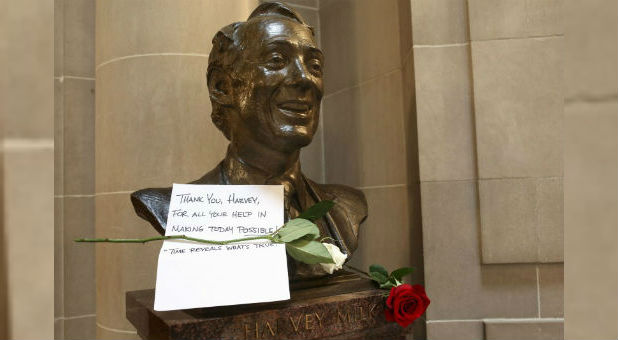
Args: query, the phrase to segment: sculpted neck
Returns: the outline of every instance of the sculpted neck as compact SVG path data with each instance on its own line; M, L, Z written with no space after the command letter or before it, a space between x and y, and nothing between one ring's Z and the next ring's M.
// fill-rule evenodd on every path
M274 150L256 142L248 140L244 140L243 144L234 140L230 145L228 152L228 157L233 157L245 164L258 169L269 175L268 177L276 177L294 168L297 164L299 157L300 151L299 149L289 152L283 152Z

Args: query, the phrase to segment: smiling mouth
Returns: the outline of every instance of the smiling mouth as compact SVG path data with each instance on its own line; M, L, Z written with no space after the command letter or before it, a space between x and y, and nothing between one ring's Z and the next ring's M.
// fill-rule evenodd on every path
M297 118L304 118L308 117L309 113L313 106L307 101L297 100L290 100L288 101L284 101L277 104L277 108L285 114L292 117Z

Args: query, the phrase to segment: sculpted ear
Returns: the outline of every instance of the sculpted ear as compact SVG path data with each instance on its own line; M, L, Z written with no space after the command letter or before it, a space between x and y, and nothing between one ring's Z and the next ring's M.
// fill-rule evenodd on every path
M214 101L221 105L227 106L232 105L233 101L233 91L232 80L228 74L224 70L219 67L215 67L208 71L207 79L207 83L209 91L210 98Z

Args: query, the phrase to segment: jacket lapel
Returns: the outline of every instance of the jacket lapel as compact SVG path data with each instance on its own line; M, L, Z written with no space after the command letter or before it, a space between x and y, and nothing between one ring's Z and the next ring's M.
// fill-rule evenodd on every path
M341 221L345 221L347 217L344 209L335 205L324 217L331 235L336 241L342 252L349 255L351 252L349 248L349 244L346 239L345 235L343 235L337 225L345 225L345 223L336 223ZM305 182L307 186L309 194L313 197L316 203L325 200L331 200L336 202L337 198L331 194L320 189L318 185L310 180L303 176Z

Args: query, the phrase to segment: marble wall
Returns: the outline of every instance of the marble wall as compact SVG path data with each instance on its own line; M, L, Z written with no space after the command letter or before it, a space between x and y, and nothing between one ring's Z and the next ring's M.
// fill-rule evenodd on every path
M565 142L564 146L565 236L565 337L572 339L614 339L618 337L618 306L616 302L618 298L618 250L616 246L618 218L617 210L618 202L618 86L617 71L618 50L617 46L618 34L617 2L610 0L599 0L589 1L565 0L565 109L564 116Z
M412 0L413 51L416 94L425 276L428 293L433 299L427 314L427 336L432 339L463 338L476 339L563 337L563 265L562 114L563 110L562 67L562 1L487 1L483 0L435 1Z
M0 338L49 338L53 336L53 310L54 306L53 289L54 266L53 259L53 169L54 165L53 98L53 1L21 1L11 0L3 2L0 17L0 62L3 66L3 76L0 82Z

